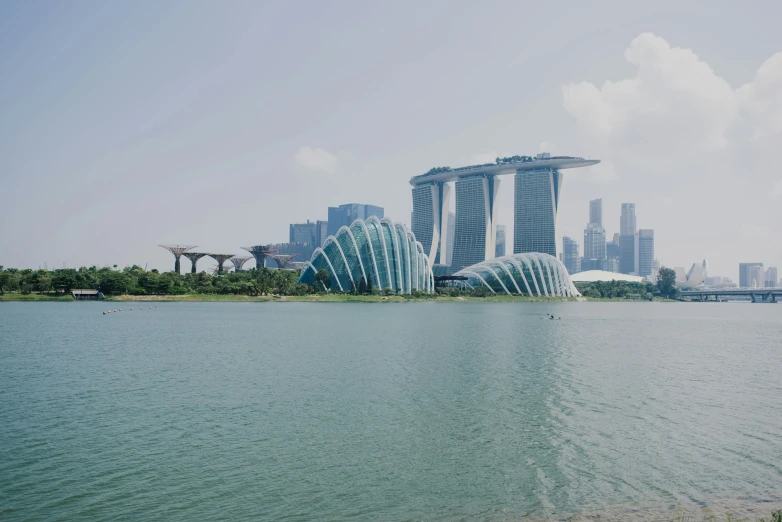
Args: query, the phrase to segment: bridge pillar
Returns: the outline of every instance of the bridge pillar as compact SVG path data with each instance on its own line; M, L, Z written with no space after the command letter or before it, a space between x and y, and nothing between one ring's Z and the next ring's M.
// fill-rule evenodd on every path
M756 299L756 295L753 293L749 294L751 295L751 301L752 303L756 303L757 302Z

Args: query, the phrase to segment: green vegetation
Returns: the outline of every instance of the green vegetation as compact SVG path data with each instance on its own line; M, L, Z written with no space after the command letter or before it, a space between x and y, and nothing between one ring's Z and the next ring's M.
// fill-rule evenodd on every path
M672 269L663 267L658 271L657 284L657 289L660 295L667 298L674 299L679 297L679 290L676 286L676 272Z
M656 294L655 286L651 283L639 283L613 280L606 282L602 281L590 282L575 282L576 287L584 297L606 299L630 299L651 301Z
M427 175L436 174L438 173L447 172L452 170L451 167L446 166L442 167L438 167L432 168L424 174Z
M497 157L495 161L497 165L505 164L509 163L526 162L530 162L535 159L530 156L523 156L515 155L510 157L502 157L504 158Z

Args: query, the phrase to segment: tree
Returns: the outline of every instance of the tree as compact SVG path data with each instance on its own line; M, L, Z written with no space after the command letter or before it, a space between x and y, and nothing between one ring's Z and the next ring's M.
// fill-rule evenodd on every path
M330 277L328 271L324 269L319 269L316 274L316 282L319 283L319 290L321 286L325 291L331 288L331 282Z
M678 294L679 290L676 286L676 274L673 269L662 267L659 271L657 279L657 288L661 296L669 298L675 298Z
M362 274L358 288L358 293L363 295L367 293L367 286L366 281L363 275Z

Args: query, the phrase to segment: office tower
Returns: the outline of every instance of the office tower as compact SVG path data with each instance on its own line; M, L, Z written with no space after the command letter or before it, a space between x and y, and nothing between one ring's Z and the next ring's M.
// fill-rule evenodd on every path
M506 229L505 225L497 225L495 253L495 257L501 257L506 255Z
M308 221L304 223L289 224L289 243L306 243L312 245L315 243L316 229L316 223Z
M315 243L312 245L315 247L322 247L325 241L328 236L328 221L319 220L316 221L315 234Z
M763 267L763 263L757 262L751 263L739 263L739 287L744 288L751 288L750 269L754 266L758 266Z
M778 271L776 267L769 267L765 273L765 287L770 288L774 288L777 286L778 278Z
M471 265L493 258L495 252L497 207L496 198L500 180L493 176L478 175L469 177L460 178L455 182L456 194L456 210L455 241L453 257L452 270L456 271Z
M449 246L447 230L449 225L448 220L449 216L450 186L444 183L432 183L414 186L413 191L413 212L411 218L411 227L414 234L423 247L425 253L433 264L447 264L446 259Z
M617 257L607 258L602 260L600 269L607 272L611 272L618 273L619 271L619 261Z
M598 225L602 228L602 199L598 198L589 202L589 208L590 214L589 223L592 224Z
M765 272L762 264L760 265L754 265L749 268L749 288L765 288Z
M514 213L514 253L524 253L533 252L544 253L557 257L556 232L556 223L561 176L557 169L549 168L530 170L518 170L515 176L514 185L515 190Z
M363 204L357 204L353 203L328 208L328 216L327 235L336 235L339 230L342 226L349 226L357 219L365 220L372 216L376 216L381 220L384 216L384 209L378 206Z
M597 224L590 223L584 231L584 258L592 260L601 260L606 258L606 243L605 230Z
M638 268L637 272L639 276L643 277L652 275L654 267L654 231L651 229L639 229L637 234L638 240Z
M612 240L606 244L606 258L617 258L617 263L620 256L620 235L617 233L615 233Z
M581 272L581 260L579 256L579 244L573 239L564 235L563 240L562 261L570 275Z
M636 249L636 226L635 203L623 203L621 207L620 230L620 273L630 274L636 271L636 257L635 253Z

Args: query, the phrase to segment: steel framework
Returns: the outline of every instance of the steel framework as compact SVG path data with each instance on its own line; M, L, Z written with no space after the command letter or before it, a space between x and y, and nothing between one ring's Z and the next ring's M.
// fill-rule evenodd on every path
M180 258L183 253L196 247L196 245L185 245L171 244L173 245L166 244L162 244L157 246L159 246L167 250L175 256L175 265L174 270L178 275L180 272Z
M231 254L218 254L210 253L205 255L207 255L215 259L218 263L218 273L222 272L224 271L223 266L224 262L228 260L235 255Z
M243 266L246 261L252 258L252 256L243 256L235 255L229 259L233 264L236 271L241 271Z
M196 265L198 260L203 257L208 255L207 253L191 252L185 252L181 254L188 258L191 262L191 273L195 274L197 271Z
M241 247L245 250L252 254L256 261L256 269L260 269L261 267L265 266L265 260L268 256L277 251L269 245L254 245L256 246Z
M299 254L272 254L268 256L275 260L277 264L280 269L286 269L292 259L299 256Z

